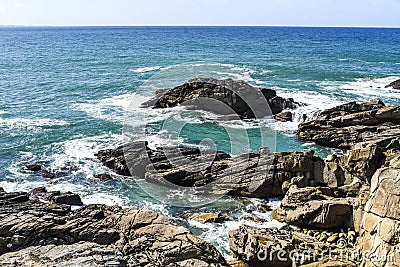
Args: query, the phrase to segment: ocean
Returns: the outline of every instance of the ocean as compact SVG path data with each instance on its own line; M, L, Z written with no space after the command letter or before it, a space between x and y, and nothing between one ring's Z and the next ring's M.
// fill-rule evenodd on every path
M81 194L84 204L99 203L151 209L172 218L219 248L225 255L229 255L228 232L244 222L264 227L276 226L269 213L258 213L258 205L267 201L226 197L206 206L193 209L172 207L165 201L154 200L132 181L112 174L116 180L104 183L93 177L97 174L111 172L97 161L94 155L98 150L124 144L124 124L127 111L138 115L131 117L134 127L133 138L148 140L152 147L176 144L195 146L205 139L214 141L218 149L234 154L257 150L264 144L257 133L261 128L273 133L274 138L270 148L274 151L302 151L315 150L322 158L337 151L298 141L294 133L303 115L314 116L318 111L351 101L366 101L380 99L388 105L400 105L400 91L383 87L400 77L400 29L356 28L249 27L0 27L0 186L7 191L25 191L44 185L50 190L72 191ZM180 84L198 75L244 80L256 86L272 88L281 96L307 104L295 111L295 121L288 123L275 122L269 118L258 121L220 121L209 114L189 112L180 107L169 110L141 109L140 104L150 99L157 89ZM205 212L221 211L234 219L222 224L203 224L183 219L181 215L187 210ZM54 179L46 179L24 170L24 166L31 163L39 163L50 169L64 174ZM247 133L246 142L229 142L230 132ZM246 222L243 216L250 214L265 218L267 223ZM273 198L267 202L274 208L279 205L279 200ZM166 82L153 87L160 79ZM167 120L169 127L162 127Z

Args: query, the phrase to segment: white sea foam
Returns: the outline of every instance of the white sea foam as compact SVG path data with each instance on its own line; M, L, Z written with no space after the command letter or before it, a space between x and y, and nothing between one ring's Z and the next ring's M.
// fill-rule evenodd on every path
M258 206L263 202L258 199L247 199L246 205L233 212L223 213L230 216L233 219L219 224L200 223L194 220L188 220L189 225L196 228L201 229L202 233L200 235L201 238L211 241L224 255L227 259L231 257L229 246L229 241L228 237L230 231L237 229L244 224L256 227L263 228L279 227L283 225L282 223L273 220L271 213L272 212L262 213L258 211ZM264 219L266 222L256 222L243 219L246 216L255 216ZM280 204L279 199L271 199L268 204L273 209L277 208ZM230 202L225 204L229 206Z
M25 129L32 130L40 128L44 128L56 126L65 126L69 124L69 123L63 120L51 119L36 119L16 118L0 118L0 128L17 129Z
M106 193L92 193L94 194L89 194L82 197L82 202L87 205L90 204L104 204L110 206L118 205L119 206L124 207L128 207L129 205L129 200L127 197L123 197Z
M76 104L72 108L85 112L90 116L95 118L114 122L118 122L123 123L125 113L127 109L132 101L140 101L140 96L133 94L125 94L98 100L90 101L86 103Z
M352 101L369 101L375 99L380 98L388 100L393 99L398 99L399 95L399 91L391 88L385 88L385 86L396 80L400 78L399 76L389 76L391 77L379 78L360 78L355 80L351 82L323 82L318 85L325 90L339 93L343 96L341 97L345 102ZM352 94L347 96L346 94Z
M130 70L131 72L140 73L153 72L151 71L159 70L163 67L159 66L153 66L151 67L143 67L135 69Z

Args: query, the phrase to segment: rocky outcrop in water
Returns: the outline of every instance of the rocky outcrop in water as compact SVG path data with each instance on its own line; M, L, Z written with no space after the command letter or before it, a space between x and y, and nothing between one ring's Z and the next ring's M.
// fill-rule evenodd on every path
M226 115L236 114L243 119L262 118L266 116L270 116L281 113L285 109L294 109L298 104L292 99L285 99L277 95L275 90L255 87L243 81L235 81L231 79L221 80L210 78L195 78L180 86L170 89L156 91L156 97L142 105L143 107L162 108L174 107L181 104L185 105L193 109L211 111L217 114ZM203 101L204 99L215 100L214 103Z
M400 80L397 80L393 82L386 86L384 87L386 88L390 88L390 87L394 89L400 89Z
M29 193L7 193L0 189L0 266L146 266L150 267L159 266L227 266L221 254L212 246L194 235L168 218L157 214L151 211L135 209L124 209L117 206L89 205L73 211L69 205L40 201L31 197L43 194L53 194L42 189Z
M375 145L385 151L391 149L399 149L400 145L399 141L400 135L400 106L386 107L381 101L377 100L371 102L359 104L353 102L330 109L324 111L314 120L300 124L297 133L300 140L316 142L316 144L332 148L349 149L357 144L363 143L364 145L369 144Z
M134 170L136 178L145 179L150 182L166 186L170 183L178 186L200 188L206 185L210 185L211 191L216 194L227 194L239 196L263 198L276 197L283 197L284 193L282 189L283 184L294 177L301 176L306 177L312 183L322 179L323 167L323 161L312 152L306 153L297 152L289 153L271 153L267 148L261 148L259 153L253 153L232 157L224 152L208 153L202 152L198 148L176 147L166 147L153 150L147 147L147 143L139 142L122 146L115 149L109 149L97 152L97 156L102 163L119 174L127 176L131 176L130 170ZM203 168L197 168L203 164Z

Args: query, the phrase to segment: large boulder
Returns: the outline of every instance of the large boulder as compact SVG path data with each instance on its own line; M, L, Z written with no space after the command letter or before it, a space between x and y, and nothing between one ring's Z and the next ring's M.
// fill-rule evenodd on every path
M282 112L285 108L294 109L298 103L295 103L293 99L287 99L277 96L276 91L269 89L255 87L241 80L235 81L231 79L221 80L210 78L195 78L180 86L170 89L158 91L156 97L142 105L143 107L162 108L174 107L181 104L185 105L191 108L205 110L214 112L218 114L226 115L237 114L241 119L261 118ZM211 106L209 102L204 102L202 98L214 100L216 104ZM217 101L227 106L217 104Z
M233 157L221 151L207 153L196 148L180 147L166 147L153 150L147 147L147 143L139 142L122 146L115 149L100 150L96 155L102 163L119 174L129 176L134 176L152 183L166 186L170 183L184 187L191 187L199 189L206 185L210 185L209 192L220 195L229 193L229 195L260 198L283 197L284 193L281 186L287 181L298 176L305 177L308 183L322 179L324 161L311 151L307 153L297 152L290 152L272 153L266 148L261 148L259 153L250 153Z
M299 188L295 185L290 187L289 191L286 194L279 208L272 212L275 220L302 227L308 227L320 229L326 229L349 228L354 229L353 212L361 204L354 198L338 198L332 197L332 191L328 188L307 187Z
M359 104L353 102L323 111L315 120L310 121L300 124L297 133L300 140L316 142L316 144L332 148L349 149L359 143L363 143L377 146L383 150L391 149L391 146L395 140L399 140L400 132L400 106L386 107L381 101L377 100L371 102Z
M226 266L225 261L220 253L212 246L194 235L187 229L178 225L170 219L166 217L147 210L133 209L124 209L117 206L91 205L72 211L70 205L46 203L35 200L30 200L28 193L1 193L0 198L0 262L4 263L25 260L32 262L31 266L39 263L44 266L63 266L71 265L102 266L113 263L117 266L208 266Z

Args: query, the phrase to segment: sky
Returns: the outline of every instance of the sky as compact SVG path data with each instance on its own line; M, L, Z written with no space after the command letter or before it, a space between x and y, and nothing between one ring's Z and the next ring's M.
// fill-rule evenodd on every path
M47 25L54 26L103 25L258 25L281 26L349 26L372 27L400 27L400 0L0 0L0 25Z

